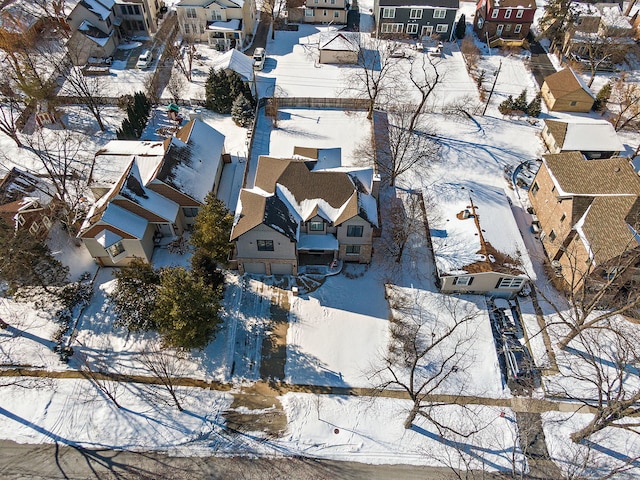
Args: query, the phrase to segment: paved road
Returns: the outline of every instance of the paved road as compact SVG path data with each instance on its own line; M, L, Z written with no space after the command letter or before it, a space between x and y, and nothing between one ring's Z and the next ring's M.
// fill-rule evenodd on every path
M162 454L150 453L121 452L106 449L96 450L86 450L56 445L28 445L0 440L0 478L8 480L26 479L35 480L56 480L60 479L87 480L93 479L106 480L110 479L127 480L190 480L213 479L236 480L275 480L279 479L314 480L405 480L451 480L460 478L447 468L423 467L404 465L371 465L352 462L345 462L299 458L196 457L170 457ZM486 473L482 477L488 480L500 478Z

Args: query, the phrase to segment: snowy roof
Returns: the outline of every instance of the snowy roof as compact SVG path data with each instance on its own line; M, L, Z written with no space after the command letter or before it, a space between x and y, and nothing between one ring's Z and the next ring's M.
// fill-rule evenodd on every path
M326 31L320 33L319 46L319 50L343 51L358 52L360 49L360 38L358 33L354 32L330 32Z
M537 6L535 0L495 0L489 3L495 8L504 8L508 7L517 8L530 8L535 9Z
M413 0L408 3L404 0L379 0L379 6L393 6L403 8L420 8L431 7L446 8L459 9L459 0Z
M110 203L107 207L102 216L100 221L104 224L108 224L136 238L141 239L144 235L146 229L149 222L143 218L131 212L112 203Z
M339 250L339 244L338 240L334 235L328 234L310 234L300 233L297 245L298 250Z
M252 59L239 51L235 49L231 49L223 54L213 63L212 68L215 70L232 70L239 74L244 81L252 81L254 76L253 63Z
M107 44L113 32L107 33L104 32L92 24L88 20L84 20L78 27L78 31L82 32L85 36L93 41L97 44L103 47Z
M166 154L154 178L171 186L199 202L204 203L206 195L213 190L215 184L218 180L217 176L224 151L224 135L209 125L199 120L192 120L176 133L176 137L172 137Z
M517 274L532 272L530 260L504 190L493 186L468 181L438 184L426 191L426 197L433 206L427 208L430 225L430 231L436 263L440 275L494 271Z
M293 152L293 158L307 159L316 161L312 170L317 171L340 167L342 164L342 155L341 148L321 148L301 147L295 146Z
M623 14L619 4L615 3L601 3L595 5L601 13L601 21L606 27L615 29L628 30L632 28L630 23L626 17Z
M233 19L228 21L224 22L219 21L210 23L206 26L208 30L229 31L236 31L240 30L240 19Z
M124 238L119 235L106 229L105 229L100 232L95 237L98 242L103 248L108 248Z
M97 16L102 20L106 20L109 16L113 7L115 4L115 0L79 0L81 1L77 4L82 6L93 13Z
M0 205L2 205L17 201L21 202L23 209L26 204L23 200L30 199L28 203L32 204L35 199L42 205L48 205L55 196L53 187L42 179L17 168L13 168L0 182Z
M117 181L121 177L123 172L135 157L141 175L142 181L146 184L151 178L165 155L166 147L163 141L146 141L114 140L109 142L95 154L95 170L101 173L99 176L101 183L112 183Z
M613 151L620 152L626 150L612 125L607 120L596 120L581 118L579 119L562 121L556 120L545 120L546 125L553 134L556 141L562 150L591 151Z
M293 241L297 240L299 231L299 219L291 212L289 208L279 197L255 188L250 190L246 189L241 190L235 217L233 229L231 235L231 240L235 239L259 225L264 224L281 233Z

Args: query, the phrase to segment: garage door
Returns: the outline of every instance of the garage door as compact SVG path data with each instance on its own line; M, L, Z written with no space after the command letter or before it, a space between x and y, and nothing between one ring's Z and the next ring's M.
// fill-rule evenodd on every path
M265 263L261 262L247 262L243 264L245 273L260 274L265 274L266 270Z
M291 275L293 270L292 269L292 265L290 264L276 264L272 263L271 266L271 270L272 274L279 275Z

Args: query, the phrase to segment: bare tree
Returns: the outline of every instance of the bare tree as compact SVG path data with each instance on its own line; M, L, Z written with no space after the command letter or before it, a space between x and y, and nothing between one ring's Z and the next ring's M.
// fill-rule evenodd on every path
M612 114L611 121L617 131L621 130L629 126L635 126L640 119L640 84L629 82L626 75L621 75L618 81L614 83L611 95L607 103L608 107Z
M629 47L624 41L625 37L621 37L614 32L610 35L605 31L595 33L589 33L575 32L574 35L579 41L579 53L587 60L579 64L588 66L590 77L587 85L591 87L595 79L597 71L604 65L616 63L624 56Z
M0 131L12 139L18 147L22 147L23 145L19 135L18 120L25 107L20 97L14 88L9 76L4 71L0 71L1 80L0 81Z
M275 32L276 26L279 22L283 11L286 8L287 4L286 0L267 0L263 2L261 10L264 14L268 15L271 22L271 40L275 39Z
M72 67L68 75L66 84L69 90L69 93L78 98L78 101L87 107L97 122L101 131L105 131L105 127L102 118L101 114L104 107L105 86L103 77L95 75L85 75L81 69L77 67Z
M392 309L391 336L388 351L381 360L381 366L376 367L372 374L377 390L399 389L407 393L413 404L404 422L404 427L409 429L419 413L438 428L452 430L442 419L430 413L432 408L438 404L428 400L431 394L438 393L451 377L457 375L461 377L467 367L473 360L468 353L474 330L474 321L478 315L475 305L452 296L437 295L422 292L422 296L406 293L401 289L387 284L387 294Z
M154 345L142 353L140 360L143 365L149 370L156 380L167 392L172 402L180 412L184 410L182 406L177 388L179 387L178 377L184 374L184 362L185 356L181 352L163 349L157 345Z
M168 91L172 97L174 103L178 104L185 90L186 86L184 78L182 76L172 75L167 86Z
M389 97L393 96L393 90L397 84L398 72L397 63L400 59L395 57L399 54L401 47L395 43L369 37L361 36L361 43L357 63L357 68L346 70L345 86L340 92L342 96L361 98L368 100L368 111L367 118L372 120L374 109L380 104L386 103Z
M114 378L113 372L110 371L109 364L106 358L98 356L91 359L84 353L78 353L77 356L79 359L79 370L84 378L90 382L96 389L108 399L118 408L122 408L118 401L119 394L124 390L124 386L119 381Z
M168 45L165 50L165 54L170 58L172 58L175 64L188 82L192 82L192 76L193 62L197 52L195 44L195 38L192 34L183 36L182 46L178 45Z
M387 222L391 228L385 229L386 234L383 234L383 242L388 253L394 258L396 263L400 263L410 238L414 235L420 234L424 231L422 211L422 196L420 192L415 192L411 191L407 192L398 191L397 196L388 198Z

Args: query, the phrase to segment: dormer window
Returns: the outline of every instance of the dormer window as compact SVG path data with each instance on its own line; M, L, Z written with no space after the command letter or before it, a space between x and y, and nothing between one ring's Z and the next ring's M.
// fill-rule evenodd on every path
M309 222L309 231L314 232L320 232L324 231L324 222L320 221L313 221Z

